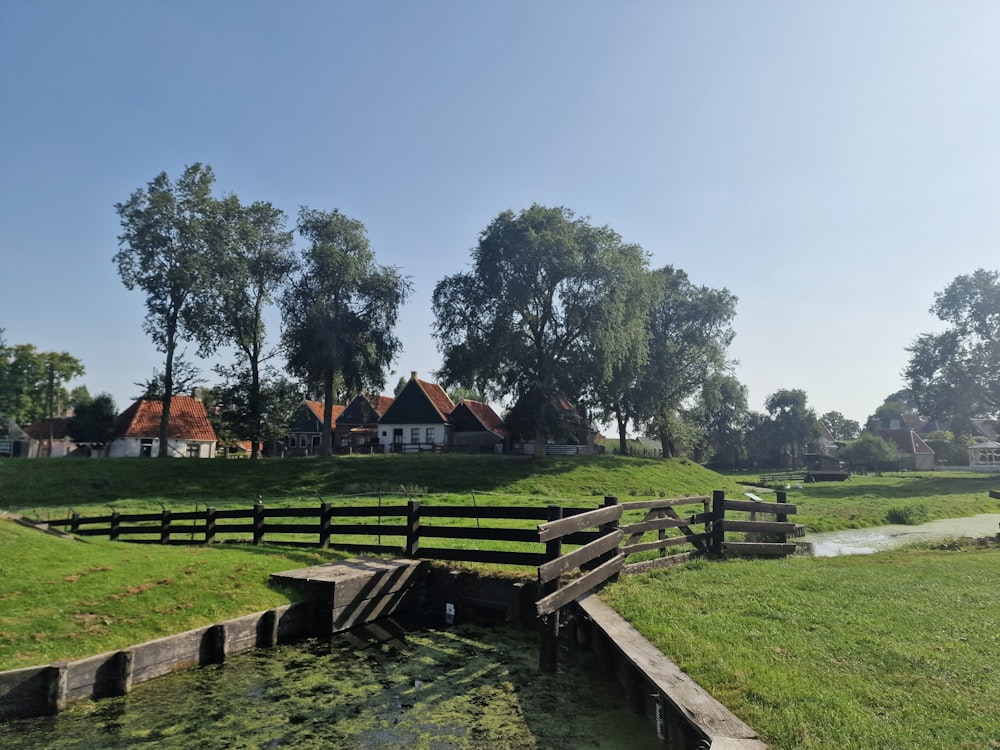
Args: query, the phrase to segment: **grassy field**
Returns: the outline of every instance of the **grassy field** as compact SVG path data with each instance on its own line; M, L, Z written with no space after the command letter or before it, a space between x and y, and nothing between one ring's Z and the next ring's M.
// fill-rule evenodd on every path
M986 750L1000 747L1000 598L997 587L1000 547L981 549L968 546L960 550L912 549L876 555L755 561L700 562L668 571L627 577L605 589L601 595L676 663L779 750L847 748L854 750Z
M1000 557L996 551L906 551L861 558L711 563L627 579L608 592L614 604L660 647L779 748L1000 748L1000 732L980 696L998 693L996 663L1000 662L996 580ZM426 455L266 461L53 460L0 462L0 509L38 517L64 517L72 508L84 515L105 514L109 506L123 511L248 506L259 497L268 505L303 505L393 493L441 504L478 504L596 506L606 494L625 500L707 494L718 488L740 497L744 476L721 476L689 462L606 457L533 459L516 457ZM288 602L288 595L267 585L270 572L336 559L335 553L264 546L161 547L92 540L84 543L43 535L0 519L0 669L93 654ZM989 490L1000 490L1000 477L934 474L854 477L850 482L793 486L787 493L800 510L794 520L816 531L884 524L892 511L912 511L912 517L945 518L1000 511ZM724 652L717 650L727 634L737 636Z

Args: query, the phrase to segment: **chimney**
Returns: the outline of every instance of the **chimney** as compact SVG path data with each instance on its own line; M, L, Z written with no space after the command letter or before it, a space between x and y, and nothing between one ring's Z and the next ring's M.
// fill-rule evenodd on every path
M192 396L195 400L202 401L203 399L203 391L201 387L195 387L192 391Z
M411 371L411 379L416 380L418 375L417 371Z

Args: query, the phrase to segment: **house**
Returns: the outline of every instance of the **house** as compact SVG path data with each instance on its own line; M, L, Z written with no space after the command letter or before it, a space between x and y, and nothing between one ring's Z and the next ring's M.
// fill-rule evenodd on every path
M285 443L286 455L293 456L318 455L321 442L324 422L324 403L305 399L293 415L289 423L288 432ZM346 407L339 405L334 405L332 411L332 421L334 425Z
M418 379L416 371L412 371L410 379L385 412L378 423L379 441L384 451L402 453L445 449L451 445L454 426L450 416L456 407L440 385Z
M905 427L876 428L869 431L895 446L901 455L900 463L902 469L920 471L929 471L934 469L934 450L928 446L915 430Z
M16 424L12 419L0 416L0 458L27 457L29 453L30 439L27 433Z
M30 438L29 457L64 457L74 452L77 446L68 432L69 416L61 416L36 420L23 428Z
M347 405L336 419L334 435L335 450L341 453L364 453L381 452L378 430L378 422L395 400L387 396L372 396L359 394Z
M172 457L197 458L211 458L215 456L217 440L202 400L196 396L176 395L171 398L167 454ZM162 400L158 398L140 398L118 416L115 437L109 448L109 457L146 457L159 455L159 435L163 406Z
M453 427L452 434L452 448L459 451L492 453L509 451L509 437L502 420L488 404L464 398L452 411L450 415Z

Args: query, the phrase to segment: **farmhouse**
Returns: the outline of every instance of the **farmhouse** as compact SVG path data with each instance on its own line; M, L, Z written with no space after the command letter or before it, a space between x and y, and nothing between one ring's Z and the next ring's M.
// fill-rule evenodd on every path
M454 450L470 452L509 452L509 437L502 420L489 405L479 401L464 399L453 410L450 415L453 426L452 437Z
M454 424L450 415L456 407L440 385L417 379L417 371L412 371L410 379L380 419L378 425L380 443L384 446L385 452L395 452L399 453L441 450L450 445Z
M389 396L359 394L347 405L335 420L334 441L335 450L341 453L362 453L381 452L378 431L378 422L395 400Z
M73 453L76 447L75 442L69 433L68 427L71 417L64 416L39 419L31 423L24 428L30 439L29 457L64 457Z
M195 396L178 395L172 397L171 402L168 436L168 455L172 457L197 458L211 458L215 456L217 439L202 400ZM141 398L119 415L116 427L116 435L109 449L109 457L146 457L159 455L159 431L164 402L158 398Z
M303 400L290 421L285 445L286 455L295 456L306 456L318 454L321 442L324 420L324 403L308 400ZM335 423L345 409L343 405L333 405L332 419Z

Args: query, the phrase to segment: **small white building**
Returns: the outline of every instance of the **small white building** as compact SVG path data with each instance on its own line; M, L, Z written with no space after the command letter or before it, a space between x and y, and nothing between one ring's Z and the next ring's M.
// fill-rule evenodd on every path
M178 395L171 398L170 416L168 434L168 455L172 457L189 458L213 458L216 453L217 438L202 400L191 396ZM159 455L159 433L163 407L162 400L157 398L143 398L136 401L118 417L116 435L109 449L109 457L149 457Z

